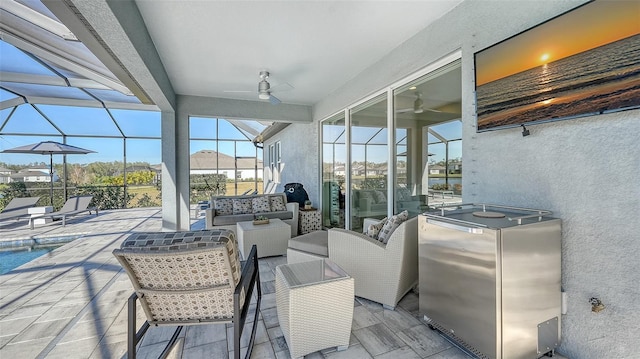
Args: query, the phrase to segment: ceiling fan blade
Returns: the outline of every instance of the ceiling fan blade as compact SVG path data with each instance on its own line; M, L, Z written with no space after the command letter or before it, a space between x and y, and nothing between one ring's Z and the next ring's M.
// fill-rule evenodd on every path
M400 109L396 110L396 113L403 113L412 112L415 110L412 108L407 108L403 109Z
M433 109L425 108L422 110L427 111L428 111L436 113L443 113L444 111L437 110Z
M281 103L281 100L280 100L271 94L270 95L269 100L272 105L277 105Z
M271 93L272 92L276 91L279 92L289 91L295 88L290 84L288 83L280 83L280 84L273 86L270 89Z

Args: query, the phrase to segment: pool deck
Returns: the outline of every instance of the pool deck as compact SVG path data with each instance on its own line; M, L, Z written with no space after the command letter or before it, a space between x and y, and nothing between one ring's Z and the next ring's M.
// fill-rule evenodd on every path
M57 237L82 234L83 236L0 277L0 358L65 358L126 358L127 297L133 292L128 278L111 252L132 232L161 230L161 208L143 208L136 209L101 211L100 215L73 218L64 228L58 223L39 226L30 231L26 222L0 226L0 240L48 236ZM453 359L468 358L465 354L428 328L418 313L418 296L411 291L393 311L383 309L381 305L355 297L351 341L347 350L340 351L330 348L305 356L312 359L330 358L335 359L354 358L398 359L407 358ZM271 257L259 259L263 297L252 358L290 358L289 351L278 322L275 297L275 266L286 263L286 257ZM169 358L232 358L232 327L228 325L204 325L185 328ZM174 328L150 328L139 348L137 358L156 358L170 337ZM202 229L202 222L194 219L192 229ZM138 309L138 324L144 320L142 311ZM243 347L248 342L243 336Z

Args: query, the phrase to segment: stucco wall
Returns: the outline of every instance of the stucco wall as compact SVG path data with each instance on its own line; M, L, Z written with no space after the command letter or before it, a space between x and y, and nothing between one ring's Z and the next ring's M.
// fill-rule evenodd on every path
M281 155L282 161L285 165L281 175L281 182L276 189L276 192L283 192L285 183L301 183L307 192L315 208L319 205L319 175L318 142L319 138L318 133L317 123L310 123L308 124L292 124L276 135L265 142L264 147L267 150L269 145L281 140ZM266 164L268 156L268 150L265 151L264 156Z
M374 91L385 87L457 49L462 51L463 91L463 194L465 202L483 202L552 210L563 222L563 288L568 294L568 313L562 316L562 341L559 352L573 359L608 358L639 358L640 318L640 214L640 111L636 110L532 126L530 136L522 137L520 128L476 134L473 74L473 53L579 5L585 1L466 1L378 62L314 107L314 119L318 121ZM605 310L594 314L588 301L592 297L599 297L606 306Z

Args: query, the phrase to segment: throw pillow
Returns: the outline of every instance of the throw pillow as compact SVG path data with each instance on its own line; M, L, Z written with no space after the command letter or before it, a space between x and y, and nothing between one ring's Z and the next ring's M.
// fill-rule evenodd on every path
M394 230L402 223L408 219L408 211L405 211L393 216L388 219L378 235L378 239L385 244L387 244Z
M282 197L283 196L271 196L270 198L271 206L271 210L274 211L286 211L287 209Z
M259 213L270 212L271 210L269 200L269 198L265 196L260 196L252 198L252 205L253 213Z
M369 225L368 229L367 227L366 235L374 239L378 239L379 234L384 225L386 221L381 221L381 222L374 224Z
M234 198L233 201L233 214L251 214L252 212L252 202L250 198Z
M386 197L384 192L379 190L377 190L373 192L373 196L375 200L376 203L385 203L386 201Z
M214 208L217 216L218 215L232 215L233 213L233 200L229 198L226 198L222 199L215 199L214 202Z

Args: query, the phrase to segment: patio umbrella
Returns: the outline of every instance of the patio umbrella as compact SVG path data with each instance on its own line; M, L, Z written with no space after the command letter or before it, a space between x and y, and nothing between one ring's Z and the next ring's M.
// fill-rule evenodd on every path
M3 153L17 153L50 155L50 202L53 207L53 154L60 154L64 155L69 154L82 154L93 153L96 151L93 151L53 141L45 141L37 143L18 147L1 151Z

